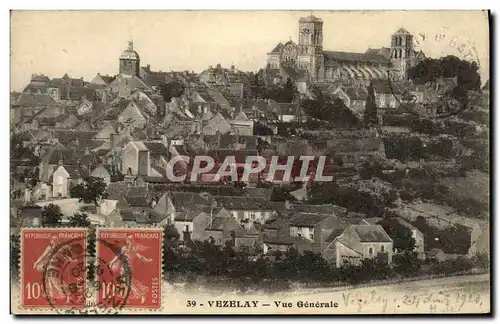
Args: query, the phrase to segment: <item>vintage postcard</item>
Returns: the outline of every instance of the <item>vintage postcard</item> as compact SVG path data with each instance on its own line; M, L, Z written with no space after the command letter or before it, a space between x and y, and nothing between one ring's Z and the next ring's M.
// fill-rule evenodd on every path
M11 314L146 314L332 314L491 314L490 231L490 12L484 11L15 11L11 11L10 174Z

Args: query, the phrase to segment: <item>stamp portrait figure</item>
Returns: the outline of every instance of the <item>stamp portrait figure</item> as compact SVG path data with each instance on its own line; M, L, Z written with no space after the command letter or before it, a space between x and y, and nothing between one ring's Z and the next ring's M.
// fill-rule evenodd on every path
M125 269L123 263L120 261L120 257L124 257L130 268L130 272L134 272L133 264L134 264L136 259L140 260L144 262L153 262L152 258L148 258L144 256L141 252L146 250L149 248L142 244L135 243L132 235L127 235L125 241L125 245L121 249L119 254L115 256L109 264L113 272L118 273L122 276L125 275ZM130 295L129 298L133 298L139 300L141 304L144 304L146 300L146 296L149 290L147 286L137 279L133 277L131 279Z

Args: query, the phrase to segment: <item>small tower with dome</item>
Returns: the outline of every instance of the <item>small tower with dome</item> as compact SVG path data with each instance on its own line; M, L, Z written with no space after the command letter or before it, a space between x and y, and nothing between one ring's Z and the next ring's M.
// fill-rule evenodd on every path
M140 62L140 58L138 53L134 50L133 45L133 41L131 38L128 42L128 48L124 51L122 53L119 58L119 73L123 75L134 76L138 76L139 74Z

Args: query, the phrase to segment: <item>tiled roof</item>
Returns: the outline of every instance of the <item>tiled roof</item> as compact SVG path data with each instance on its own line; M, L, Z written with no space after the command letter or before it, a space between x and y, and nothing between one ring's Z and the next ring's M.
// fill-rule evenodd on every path
M33 75L31 79L31 81L42 82L49 82L50 80L50 78L42 74L43 75Z
M341 235L345 229L343 228L336 228L330 233L326 240L326 242L331 242L337 237Z
M182 192L171 192L170 195L172 203L177 210L192 209L198 205L203 206L210 206L210 202L199 194L198 193Z
M74 87L70 87L68 90L68 98L71 100L81 100L82 98L86 98L90 100L94 99L96 95L95 89L89 88L82 86L78 86Z
M229 156L234 156L236 163L240 164L246 162L247 157L251 156L255 156L259 153L255 150L211 150L205 153L215 159L213 160L216 162L221 162L221 163Z
M367 92L363 89L352 87L348 87L350 88L345 89L346 94L348 95L351 100L366 100L367 96Z
M359 237L361 242L392 242L392 241L385 231L381 225L351 225L353 229Z
M410 33L406 30L407 29L401 28L395 33L400 34L408 34Z
M330 204L318 205L309 205L295 204L290 207L296 212L301 213L308 213L334 215L336 211L336 210L335 206Z
M331 216L320 214L298 213L294 215L290 221L290 225L292 226L305 227L313 227L317 224Z
M244 187L243 190L245 196L253 198L262 198L268 200L270 197L273 190L272 188L266 188Z
M314 15L310 15L306 17L302 17L298 20L301 22L320 22L324 21L320 18L314 16Z
M217 207L222 207L228 210L266 210L268 211L273 210L266 199L249 197L229 196L213 196L213 199L216 203Z
M147 193L147 189L144 187L135 186L129 188L126 193L126 197L146 197Z
M18 217L25 218L29 217L33 218L37 217L41 217L42 207L41 207L37 205L32 205L28 206L23 206L19 208L20 214L20 216Z
M107 84L111 83L115 78L114 76L102 75L100 75L104 82Z
M234 224L237 221L232 217L215 217L214 219L213 217L212 223L207 225L206 230L223 230L229 225L232 223Z
M113 182L108 185L106 192L108 195L108 199L116 200L119 198L124 196L129 187L127 183L125 182Z
M278 54L280 53L283 46L283 45L281 42L279 43L274 47L272 51L269 52L269 54Z
M76 165L63 165L64 168L68 173L72 180L73 179L79 179L84 177L88 175L88 170L82 166Z
M358 62L365 62L380 63L387 64L389 60L383 56L377 54L367 53L355 53L349 52L329 51L325 51L325 56L327 60L337 61Z
M148 201L147 201L146 197L128 196L127 194L126 199L127 203L132 207L148 207L149 205Z
M19 97L17 101L17 104L23 106L34 106L38 105L45 106L53 106L57 105L56 101L51 97L49 95L43 94L38 94L22 93Z
M179 221L192 222L196 217L202 213L204 213L202 211L191 209L183 211L177 212L176 211L175 220L175 221Z
M135 222L136 220L136 218L133 212L129 210L122 210L121 212L121 216L123 221L130 221Z
M288 210L286 203L281 201L269 201L268 203L273 209L274 210L280 213L287 212L285 213L290 213L294 211L289 209Z
M168 149L163 143L157 142L143 142L143 143L149 151L152 156L167 156L168 154Z
M139 141L133 141L131 142L130 142L133 146L137 148L137 150L142 151L148 151L148 149L144 143L145 142Z
M289 233L283 233L282 235L272 236L268 236L264 237L263 242L267 244L271 244L288 245L293 245L295 241L294 238L289 235Z

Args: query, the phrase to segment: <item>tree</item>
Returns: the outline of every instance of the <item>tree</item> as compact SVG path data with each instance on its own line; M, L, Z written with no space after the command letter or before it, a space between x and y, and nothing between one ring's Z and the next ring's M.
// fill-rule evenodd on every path
M422 263L418 258L417 252L406 251L400 254L394 255L393 260L394 266L394 270L398 273L405 276L415 276L421 274L421 267Z
M175 81L176 82L164 83L160 84L159 89L160 87L160 93L166 103L170 102L172 98L180 97L183 94L184 90L184 86L182 83Z
M412 232L406 227L399 223L397 219L393 218L386 218L379 222L379 223L384 229L393 241L393 248L399 252L410 252L414 250L416 242L412 235Z
M44 206L42 210L41 217L42 215L42 225L45 226L55 225L61 222L63 215L59 206L54 204L49 204L45 206Z
M365 123L367 126L378 125L377 108L376 104L374 91L373 84L370 83L368 90L367 88L368 93L365 105L364 118Z
M164 227L164 237L166 242L179 240L180 236L176 228L173 224L169 224Z
M71 225L71 226L78 227L89 227L91 224L89 217L86 213L80 212L76 211L73 216L71 216L69 220Z
M408 70L408 75L410 79L417 84L435 83L441 78L457 78L457 85L453 88L449 94L454 98L463 103L467 98L467 90L479 91L481 84L479 68L476 62L470 62L462 60L455 56L450 55L439 59L432 59L428 58L423 60Z
M11 235L10 238L10 264L11 274L13 278L14 279L18 279L19 273L20 248L20 235Z
M99 177L88 177L81 183L75 186L70 189L70 196L73 198L79 198L79 200L88 203L94 203L97 207L99 199L106 198L105 190L107 186L103 179Z
M294 98L295 98L296 90L295 86L291 78L289 77L288 77L282 92L281 101L286 103L293 102Z

